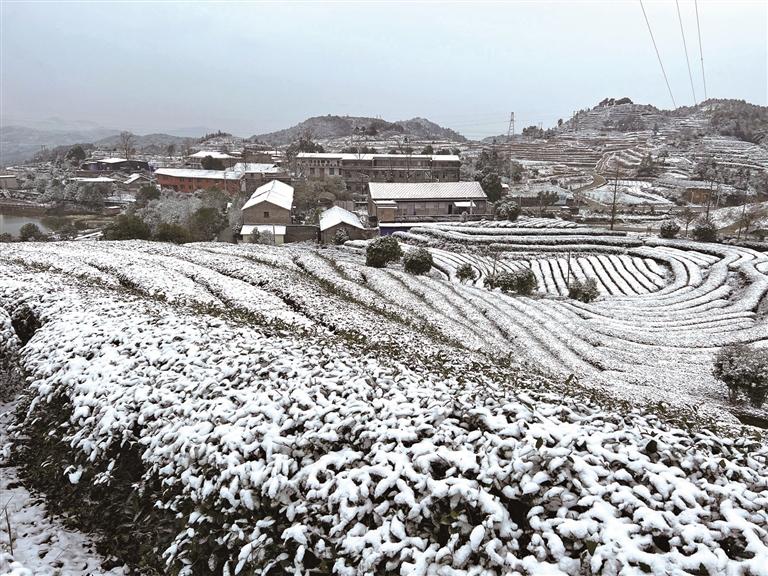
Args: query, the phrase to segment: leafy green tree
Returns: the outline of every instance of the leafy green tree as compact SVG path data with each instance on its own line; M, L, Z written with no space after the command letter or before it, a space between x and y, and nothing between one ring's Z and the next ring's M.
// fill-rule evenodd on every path
M509 172L509 176L512 181L518 183L522 180L523 172L523 166L519 162L515 161L511 161L508 168Z
M195 211L190 218L190 231L193 238L200 241L209 241L214 239L218 234L222 230L226 227L227 221L222 212L212 207L202 207Z
M435 153L432 145L428 144L422 149L421 154L426 155L432 155Z
M81 145L75 145L70 148L67 152L65 157L69 161L74 164L79 164L86 159L86 153Z
M519 217L521 210L519 205L515 201L510 198L504 198L495 203L494 208L494 212L497 219L515 221Z
M104 239L110 240L150 239L151 235L150 228L142 219L135 215L118 215L112 223L106 226L103 230Z
M151 185L144 185L137 191L135 206L141 208L145 207L151 200L156 200L160 198L161 193L159 189L155 186Z
M38 240L42 240L45 236L41 230L36 224L32 223L27 223L20 227L19 234L19 239L22 241Z
M202 169L209 170L224 170L225 168L224 164L222 160L218 158L214 158L210 156L206 156L201 159L201 165Z
M480 180L479 179L482 188L491 203L499 200L503 191L501 179L498 173L494 172L489 172L484 174Z
M418 248L408 252L403 257L403 265L405 270L410 273L416 275L420 275L427 274L431 269L433 265L433 259L431 253L425 248Z
M385 236L376 239L369 244L366 250L366 266L378 268L385 267L387 263L397 261L402 257L403 252L396 238L392 236Z
M154 237L154 240L162 242L168 242L178 244L183 244L191 241L190 233L186 228L177 224L164 222L159 225Z
M655 164L649 152L642 158L637 171L638 176L644 177L648 177L653 175Z
M8 243L13 241L13 236L9 233L3 233L1 234L0 235L0 243Z
M745 394L753 407L760 408L763 404L768 394L768 349L760 349L741 344L724 347L718 352L713 367L713 375L727 385L729 394L729 401L736 403L740 394Z

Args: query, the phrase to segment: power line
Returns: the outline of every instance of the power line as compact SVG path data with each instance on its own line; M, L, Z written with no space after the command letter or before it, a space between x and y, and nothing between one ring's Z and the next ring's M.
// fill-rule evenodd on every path
M653 35L651 28L642 0L639 0L641 7L652 41L661 69L670 97L673 103L673 107L677 108L667 76L667 75L663 66L662 60Z
M674 0L676 1L676 5L681 34L688 71L692 92L694 103L695 106L697 103L696 97L690 64L684 32L681 15L679 4L679 0Z
M703 83L705 99L706 101L708 98L707 93L705 73L704 72L704 64L702 47L701 34L698 9L697 0L694 0L696 15L698 37L700 53L700 57Z

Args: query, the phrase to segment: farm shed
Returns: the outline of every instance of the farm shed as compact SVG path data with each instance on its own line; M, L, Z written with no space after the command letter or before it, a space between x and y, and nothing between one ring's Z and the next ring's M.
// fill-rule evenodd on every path
M277 180L273 180L256 189L254 193L242 208L243 221L245 225L260 224L291 224L291 211L293 203L294 187Z
M456 207L456 203L472 202L474 207L467 205L470 213L484 214L487 210L487 197L479 182L445 182L393 183L369 182L369 214L377 217L379 221L388 221L392 210L380 210L383 202L395 203L395 218L399 220L406 219L415 220L421 217L438 216L458 214L468 209Z
M340 230L344 230L350 239L362 239L364 234L362 233L363 227L358 216L338 206L335 206L321 213L319 218L320 236L321 243L333 243L336 233Z

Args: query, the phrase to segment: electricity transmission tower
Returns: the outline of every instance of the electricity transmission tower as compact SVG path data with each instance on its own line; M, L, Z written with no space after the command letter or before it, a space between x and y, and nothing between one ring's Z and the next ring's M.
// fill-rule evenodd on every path
M507 140L508 140L512 139L510 138L515 135L515 125L514 112L510 112L510 117L507 136Z

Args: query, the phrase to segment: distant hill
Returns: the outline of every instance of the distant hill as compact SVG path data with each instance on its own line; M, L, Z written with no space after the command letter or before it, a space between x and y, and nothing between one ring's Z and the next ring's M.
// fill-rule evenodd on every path
M45 129L14 125L4 125L0 134L0 166L6 166L30 159L44 147L51 148L59 146L85 142L91 142L120 133L116 130L105 128L88 128L60 130Z
M178 147L191 138L187 138L163 133L154 133L145 135L134 135L134 145L137 150L148 152L153 152L164 153L166 148L170 145ZM118 133L93 142L99 148L105 149L114 148L118 148L120 143L120 137Z
M313 139L319 140L346 137L359 133L373 137L391 137L400 135L413 137L419 139L450 140L460 142L466 141L465 137L451 129L445 128L424 118L420 118L391 122L377 118L327 115L310 118L292 127L274 132L252 136L251 139L274 145L287 145L297 140L301 134L310 133Z

